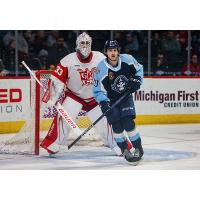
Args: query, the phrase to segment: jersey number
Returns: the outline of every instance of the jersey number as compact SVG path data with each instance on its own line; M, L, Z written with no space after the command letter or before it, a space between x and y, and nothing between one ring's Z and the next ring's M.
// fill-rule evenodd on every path
M55 73L57 73L60 77L62 75L63 71L64 70L59 67L61 66L57 66L56 70L55 68Z

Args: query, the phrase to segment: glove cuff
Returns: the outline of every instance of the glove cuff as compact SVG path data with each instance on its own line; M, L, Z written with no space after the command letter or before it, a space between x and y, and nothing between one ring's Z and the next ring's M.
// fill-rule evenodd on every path
M99 103L101 105L99 106L109 105L109 102L107 101L103 101Z

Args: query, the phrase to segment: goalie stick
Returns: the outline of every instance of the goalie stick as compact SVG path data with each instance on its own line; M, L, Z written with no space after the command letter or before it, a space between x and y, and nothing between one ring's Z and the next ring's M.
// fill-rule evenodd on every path
M58 101L57 105L53 105L56 109L66 122L72 129L75 133L79 135L72 143L68 145L68 150L78 142L82 137L98 123L107 113L124 100L131 94L129 91L126 93L113 104L109 110L108 110L104 113L92 124L84 131L82 132L76 124L71 118ZM41 87L44 91L46 91L42 84L41 83L38 79L30 69L24 61L22 61L22 63L24 66L29 72ZM61 144L60 146L61 150L62 148ZM63 148L65 151L66 149L67 148Z
M58 112L63 118L65 121L72 129L76 134L80 135L82 132L77 125L73 120L68 114L63 107L59 102L55 105L52 103L51 104L51 99L49 102L50 105L55 107L55 108ZM44 91L45 93L46 89L44 87L35 75L30 69L27 64L23 61L22 62L23 66L28 70L30 74L36 81Z

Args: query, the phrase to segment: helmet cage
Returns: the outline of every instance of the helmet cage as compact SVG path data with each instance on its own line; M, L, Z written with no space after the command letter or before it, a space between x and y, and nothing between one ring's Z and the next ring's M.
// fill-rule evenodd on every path
M87 58L89 55L91 51L92 39L87 33L84 32L78 36L76 42L76 51L78 50L84 58Z

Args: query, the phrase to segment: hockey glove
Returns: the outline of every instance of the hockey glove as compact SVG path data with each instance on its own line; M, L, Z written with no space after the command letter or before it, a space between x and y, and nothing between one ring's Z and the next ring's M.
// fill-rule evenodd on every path
M103 114L104 113L107 112L105 115L109 124L111 124L111 120L112 122L111 117L112 119L111 113L107 110L110 110L111 106L110 108L110 103L107 101L104 101L100 102L100 106Z
M111 106L110 108L110 103L107 101L103 101L101 102L100 103L101 108L103 114L104 113L109 110L110 110Z
M129 93L133 93L136 92L139 88L140 90L141 83L139 79L139 77L134 77L134 78L129 80L127 88L127 91L131 92Z

